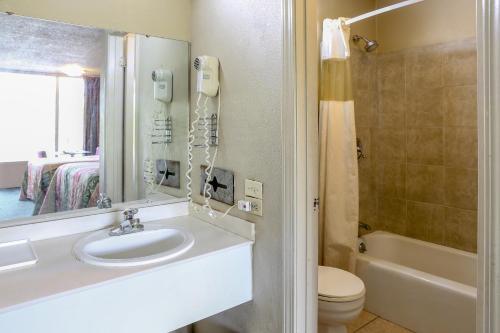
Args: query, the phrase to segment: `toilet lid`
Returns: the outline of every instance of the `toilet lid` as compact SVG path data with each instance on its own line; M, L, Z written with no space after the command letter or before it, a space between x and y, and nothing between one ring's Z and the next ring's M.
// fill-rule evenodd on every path
M365 293L365 289L363 281L352 273L336 268L331 267L319 266L318 271L318 292L320 299L326 300L330 299L332 301L349 301L361 298Z

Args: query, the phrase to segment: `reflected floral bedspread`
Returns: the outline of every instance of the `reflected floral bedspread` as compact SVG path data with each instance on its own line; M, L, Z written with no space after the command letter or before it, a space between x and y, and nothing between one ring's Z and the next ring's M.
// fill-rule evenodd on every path
M47 190L43 201L37 214L44 214L72 210L93 207L97 206L97 201L99 194L99 162L84 162L80 163L73 163L62 165L56 170Z
M31 200L35 202L35 206L33 215L37 215L44 201L47 190L49 187L56 171L61 166L69 163L90 162L95 162L99 161L99 156L88 156L76 158L65 157L49 159L45 158L35 160L29 162L25 171L20 193L19 200Z

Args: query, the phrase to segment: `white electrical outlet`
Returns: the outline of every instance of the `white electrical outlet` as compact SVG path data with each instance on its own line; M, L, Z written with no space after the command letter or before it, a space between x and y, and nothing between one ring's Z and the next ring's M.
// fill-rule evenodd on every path
M259 199L263 199L263 184L260 182L255 181L247 179L245 181L245 196L247 196Z
M263 216L263 209L262 204L263 206L263 201L260 199L255 198L247 196L245 197L245 201L249 201L251 204L251 210L249 213L260 216Z

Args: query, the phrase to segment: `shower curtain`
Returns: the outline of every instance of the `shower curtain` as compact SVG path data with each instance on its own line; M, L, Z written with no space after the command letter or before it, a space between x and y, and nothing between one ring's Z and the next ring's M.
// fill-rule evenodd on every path
M335 20L327 19L323 21L323 34L321 48L320 116L319 122L320 129L320 196L319 265L336 267L353 272L355 267L358 225L358 171L354 108L349 57L350 53L349 47L350 33L349 27L343 23L346 19L340 18Z

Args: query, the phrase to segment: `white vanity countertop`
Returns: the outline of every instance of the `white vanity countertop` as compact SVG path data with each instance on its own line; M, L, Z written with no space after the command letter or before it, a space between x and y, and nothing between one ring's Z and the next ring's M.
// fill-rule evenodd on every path
M166 269L175 265L202 258L215 253L244 246L250 246L253 242L244 238L228 232L191 216L181 216L163 220L146 222L147 225L175 226L182 227L192 233L195 239L193 247L185 253L168 261L159 264L124 268L110 268L90 265L79 261L75 258L72 252L73 245L81 238L90 233L84 233L36 241L32 243L39 259L37 264L29 268L0 272L0 313L18 309L24 306L104 284L121 279L127 279L139 275Z

